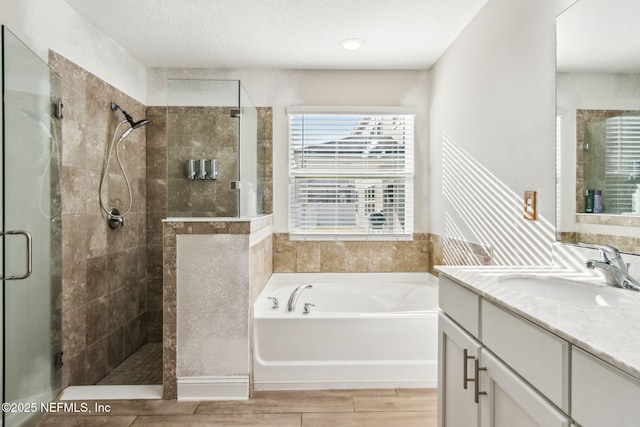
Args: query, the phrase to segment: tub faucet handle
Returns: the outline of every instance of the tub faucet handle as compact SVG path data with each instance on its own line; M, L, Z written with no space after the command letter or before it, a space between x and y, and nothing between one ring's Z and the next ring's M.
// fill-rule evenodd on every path
M271 300L272 300L272 304L273 303L271 308L274 309L274 310L279 308L279 303L278 298L274 297L266 297Z
M306 302L305 301L302 314L306 315L311 313L310 307L315 307L315 304L310 303Z

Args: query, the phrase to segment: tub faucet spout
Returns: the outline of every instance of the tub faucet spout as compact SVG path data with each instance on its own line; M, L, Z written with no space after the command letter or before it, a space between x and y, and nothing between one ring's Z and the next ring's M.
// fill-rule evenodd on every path
M309 289L312 288L312 284L301 284L293 291L289 298L287 305L286 311L289 312L293 312L295 309L296 303L300 295L305 289Z

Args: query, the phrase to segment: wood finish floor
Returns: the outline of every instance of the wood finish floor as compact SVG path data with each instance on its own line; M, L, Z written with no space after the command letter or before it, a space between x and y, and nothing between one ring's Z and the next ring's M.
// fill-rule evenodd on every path
M118 400L97 402L103 405L110 405L109 413L76 414L62 413L48 414L41 423L41 427L91 427L95 426L126 427L134 426L179 427L219 426L226 427L436 427L437 389L376 389L366 390L305 391L256 392L252 399L245 401L187 402L153 400ZM94 408L94 402L88 401L89 407Z

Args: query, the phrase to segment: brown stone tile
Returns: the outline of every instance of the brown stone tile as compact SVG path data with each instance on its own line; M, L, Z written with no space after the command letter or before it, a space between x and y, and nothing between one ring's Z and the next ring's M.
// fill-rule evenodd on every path
M73 263L86 258L88 250L88 234L87 223L84 215L63 215L62 220L63 226L63 244L62 248L63 256L63 264Z
M108 338L104 338L87 347L85 354L85 358L86 380L88 384L94 384L107 374Z
M119 328L109 335L108 339L107 348L107 365L109 372L115 368L124 361L125 357L124 348L124 328Z
M393 271L393 242L369 242L368 271L373 272L388 272Z
M176 358L176 322L168 323L164 318L163 331L163 399L177 399Z
M321 251L319 242L296 241L296 272L321 272Z
M63 311L68 311L85 303L87 270L87 262L81 259L76 262L72 262L63 264L62 283L63 281L62 292L62 297Z
M292 396L290 399L274 399L268 398L252 399L245 401L223 401L201 402L196 410L196 414L227 414L250 413L276 413L307 412L353 412L353 406L351 398L347 397L322 397L312 398Z
M107 256L102 256L98 257L87 259L86 282L86 300L91 301L104 296L108 293L107 278Z
M369 268L368 258L369 256L369 248L367 242L345 242L345 272L367 272Z
M147 179L162 179L166 178L166 147L162 147L148 146L147 149L147 176L146 174Z
M427 412L358 412L340 414L332 413L328 414L308 413L302 414L302 427L333 427L337 426L346 427L436 427L437 423L437 418L435 413Z
M288 240L288 234L274 234L273 239L274 244L273 255L273 268L274 272L296 272L297 265L296 261L297 255L296 242L292 242Z
M146 205L147 212L167 212L167 207L166 202L167 184L166 179L149 179L147 182L147 199L146 197L147 207Z
M88 346L102 338L107 334L107 297L102 297L87 303L86 308L86 315L85 319L86 327L86 345Z
M330 242L319 242L320 250L320 254L321 262L320 271L325 272L345 272L345 246L343 241L332 241Z
M225 427L300 427L301 418L299 414L238 414L236 415L208 415L176 416L142 416L137 418L133 425L134 426L175 427L173 426L196 427L214 426Z

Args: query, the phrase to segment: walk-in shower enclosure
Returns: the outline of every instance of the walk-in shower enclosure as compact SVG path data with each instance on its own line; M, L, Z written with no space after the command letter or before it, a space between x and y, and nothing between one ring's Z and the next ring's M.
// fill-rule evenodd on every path
M2 347L2 426L35 426L43 413L41 405L53 401L61 388L62 339L61 326L61 248L60 149L61 136L60 109L61 80L44 62L3 26L1 30L2 48L2 98L0 113L2 120L1 205L2 265Z
M167 209L169 217L250 217L264 212L264 148L258 144L258 117L256 108L239 80L174 80L167 81Z

